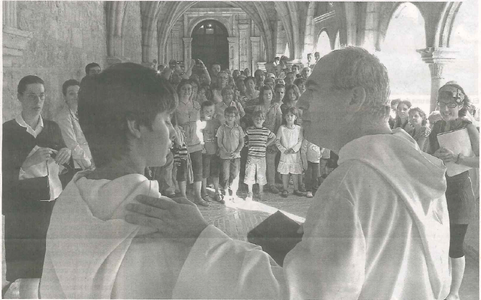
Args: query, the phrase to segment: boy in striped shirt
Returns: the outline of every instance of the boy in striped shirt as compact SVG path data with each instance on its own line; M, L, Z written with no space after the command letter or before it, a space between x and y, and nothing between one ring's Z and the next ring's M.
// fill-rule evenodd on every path
M259 186L259 200L263 201L263 185L267 184L266 175L266 148L270 145L275 142L275 134L267 128L262 126L265 120L265 113L261 110L257 111L254 111L252 115L254 126L247 128L246 133L248 141L248 156L246 166L244 183L248 185L248 193L246 201L251 201L253 196L253 186L256 182L256 174L257 176L257 182Z

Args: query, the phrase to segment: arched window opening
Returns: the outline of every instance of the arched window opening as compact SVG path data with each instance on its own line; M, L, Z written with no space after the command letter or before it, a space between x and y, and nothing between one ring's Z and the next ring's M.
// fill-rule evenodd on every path
M331 52L330 40L328 35L326 31L322 31L320 35L319 36L316 47L316 52L318 52L320 53L320 57L322 57Z
M389 75L391 91L391 99L399 98L412 101L413 106L418 106L429 114L430 104L431 77L428 65L422 61L421 56L416 50L426 48L425 30L424 19L416 6L410 3L403 3L395 11L389 24L382 50L376 54L387 68Z
M228 31L222 23L214 20L206 20L196 25L192 33L192 58L197 59L201 59L208 68L210 69L213 63L219 63L222 69L229 69L229 53L227 36L228 38Z
M478 78L479 48L477 40L478 24L478 9L477 5L479 5L477 1L464 1L459 9L454 21L453 27L451 32L450 47L457 51L455 61L445 65L443 77L448 81L455 80L461 85L473 103L479 108L479 100L478 95L479 91Z

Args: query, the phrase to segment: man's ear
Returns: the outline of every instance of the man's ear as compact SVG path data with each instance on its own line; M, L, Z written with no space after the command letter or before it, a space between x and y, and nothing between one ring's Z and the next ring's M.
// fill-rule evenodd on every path
M141 137L141 133L139 127L139 126L136 120L129 120L128 118L127 122L127 126L129 131L134 137L139 138Z
M361 110L366 100L366 92L364 88L362 87L356 87L351 90L353 92L352 93L349 105L349 111L353 113L355 113Z

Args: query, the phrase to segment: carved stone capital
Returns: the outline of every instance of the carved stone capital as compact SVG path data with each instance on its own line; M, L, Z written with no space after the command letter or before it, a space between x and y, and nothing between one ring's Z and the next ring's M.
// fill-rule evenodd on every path
M183 39L184 45L190 45L192 42L193 38L189 37L184 37Z
M256 43L260 42L260 39L262 38L258 37L250 37L251 42Z
M416 52L420 53L423 61L429 64L436 63L448 63L454 61L456 57L457 51L455 51L449 48L439 48L429 47L425 49L420 49Z

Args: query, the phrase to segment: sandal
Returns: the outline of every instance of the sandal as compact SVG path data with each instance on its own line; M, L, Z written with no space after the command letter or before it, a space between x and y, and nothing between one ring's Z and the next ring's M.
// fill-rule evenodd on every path
M200 205L206 207L210 206L209 205L209 203L203 199L201 198L199 199L197 199L193 202L197 205Z

